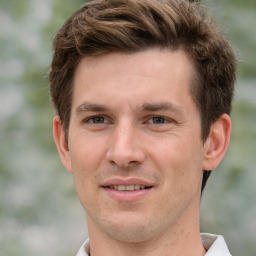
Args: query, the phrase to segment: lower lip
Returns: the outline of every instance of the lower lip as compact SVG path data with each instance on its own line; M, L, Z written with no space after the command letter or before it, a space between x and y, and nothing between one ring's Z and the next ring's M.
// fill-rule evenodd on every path
M129 191L121 191L113 189L111 189L107 187L103 187L104 191L107 192L108 195L114 199L120 201L128 202L138 200L142 198L149 193L152 189L153 188L144 189Z

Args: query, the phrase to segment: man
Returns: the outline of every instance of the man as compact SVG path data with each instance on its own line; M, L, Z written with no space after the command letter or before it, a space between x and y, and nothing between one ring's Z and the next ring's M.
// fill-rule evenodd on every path
M181 0L102 0L90 2L72 14L57 34L54 41L54 53L49 77L52 99L57 112L53 122L53 133L61 160L67 170L73 174L77 193L87 215L89 238L80 249L77 256L88 255L96 256L105 255L170 255L211 256L230 255L222 236L207 234L200 234L199 221L199 208L201 193L210 171L218 166L228 147L231 129L230 111L235 77L236 63L232 48L213 24L203 13L199 4Z

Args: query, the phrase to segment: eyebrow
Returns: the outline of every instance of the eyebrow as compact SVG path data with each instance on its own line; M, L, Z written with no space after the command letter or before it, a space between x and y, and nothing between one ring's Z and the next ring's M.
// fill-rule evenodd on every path
M142 105L142 111L147 111L151 112L158 111L170 111L174 112L178 114L182 114L184 112L181 107L168 102L164 102L162 103L157 103L153 104L149 103L146 103Z
M143 103L141 107L137 107L137 109L147 112L166 111L171 111L178 114L182 114L184 112L182 108L181 107L168 102L164 102L160 103ZM109 111L109 108L104 105L95 103L84 102L76 108L76 113L87 112L104 112Z
M108 109L105 105L93 103L85 102L83 103L76 108L76 113L84 112L87 111L96 112L100 112L107 111Z

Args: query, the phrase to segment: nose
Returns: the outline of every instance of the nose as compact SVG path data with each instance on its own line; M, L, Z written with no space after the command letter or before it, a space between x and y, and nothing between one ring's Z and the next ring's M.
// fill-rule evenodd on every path
M145 154L143 150L143 146L140 142L140 137L136 128L132 124L124 123L117 125L113 131L109 139L109 147L106 156L107 160L112 164L116 165L123 168L140 164L145 160Z

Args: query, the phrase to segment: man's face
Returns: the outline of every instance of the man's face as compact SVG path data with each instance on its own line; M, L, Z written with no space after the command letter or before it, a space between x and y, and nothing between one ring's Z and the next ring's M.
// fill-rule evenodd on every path
M98 234L104 234L123 241L144 241L148 239L158 237L178 227L189 223L193 220L198 218L198 212L205 150L201 138L200 115L196 107L189 90L193 72L192 63L183 51L162 51L155 49L132 54L113 53L97 57L86 57L82 59L77 68L75 76L68 141L64 165L74 176L77 193L83 206L86 211L89 229Z

